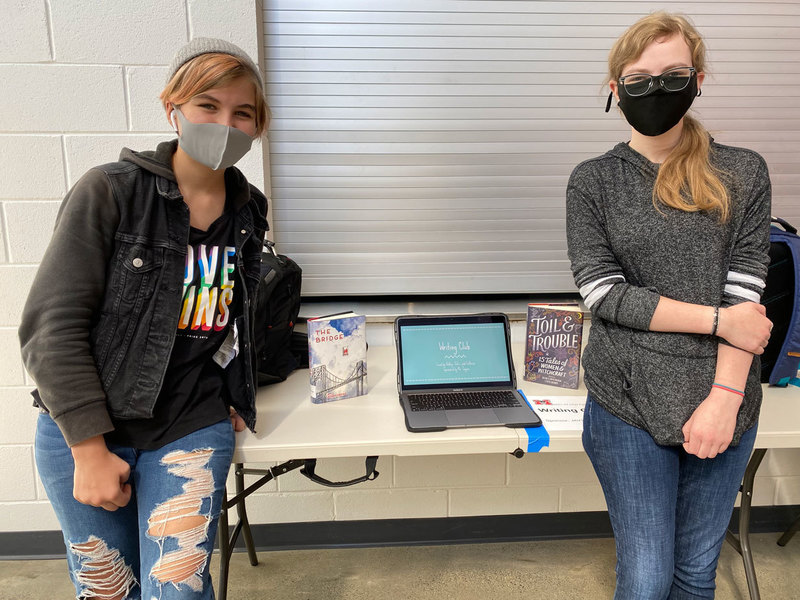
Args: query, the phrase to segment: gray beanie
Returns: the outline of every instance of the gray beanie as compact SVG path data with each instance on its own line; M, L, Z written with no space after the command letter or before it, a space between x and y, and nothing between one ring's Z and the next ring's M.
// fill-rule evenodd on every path
M223 39L200 37L192 40L176 52L169 66L167 82L171 80L180 67L192 59L203 54L216 53L227 54L241 59L256 75L262 89L264 88L264 82L261 74L257 66L248 55L248 54L239 47L232 43Z

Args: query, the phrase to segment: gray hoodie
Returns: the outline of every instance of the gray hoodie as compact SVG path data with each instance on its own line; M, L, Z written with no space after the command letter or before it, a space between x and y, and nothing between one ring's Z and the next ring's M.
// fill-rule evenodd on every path
M678 445L684 441L681 428L709 392L714 379L719 338L708 335L650 332L649 325L660 296L697 304L723 307L746 301L760 301L768 264L771 188L766 164L758 153L711 142L712 163L728 175L724 179L731 197L731 219L721 224L714 213L688 212L652 204L652 191L659 167L622 142L605 154L577 165L567 187L567 235L569 256L575 281L592 315L592 328L584 357L585 383L592 397L607 410L633 426L647 430L659 444ZM733 446L757 420L761 402L760 361L755 356L749 375L733 438Z

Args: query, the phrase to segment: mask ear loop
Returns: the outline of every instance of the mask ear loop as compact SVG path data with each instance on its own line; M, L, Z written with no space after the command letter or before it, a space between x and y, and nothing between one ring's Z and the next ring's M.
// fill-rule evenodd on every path
M702 95L702 91L699 87L696 95L698 97Z
M605 108L605 112L608 113L610 109L613 96L613 92L610 92L608 98L607 103Z

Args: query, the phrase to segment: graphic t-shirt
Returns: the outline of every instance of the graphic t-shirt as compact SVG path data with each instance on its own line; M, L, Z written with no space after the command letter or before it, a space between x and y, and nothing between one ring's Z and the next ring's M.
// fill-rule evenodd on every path
M236 258L232 214L227 210L205 231L192 227L187 252L180 319L170 360L152 419L114 420L115 430L105 435L108 442L143 449L157 449L168 443L228 417L226 391L223 370L233 357L232 341L222 346L231 331L235 336L235 318L241 314L241 298L236 289Z

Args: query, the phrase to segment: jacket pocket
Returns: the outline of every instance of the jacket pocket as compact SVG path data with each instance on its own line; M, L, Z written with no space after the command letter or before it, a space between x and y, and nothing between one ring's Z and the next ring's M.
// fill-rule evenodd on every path
M149 318L143 318L146 314L151 317L153 311L147 308L154 302L154 298L161 275L164 259L164 249L151 247L140 243L119 243L119 248L109 277L103 309L95 332L95 357L104 387L108 390L124 360L139 360L134 356L129 356L136 335L146 335L149 329Z
M637 332L633 334L633 353L629 379L626 387L629 398L656 442L663 445L677 445L683 442L682 428L699 404L704 400L711 388L716 366L717 341L709 336L653 332Z

